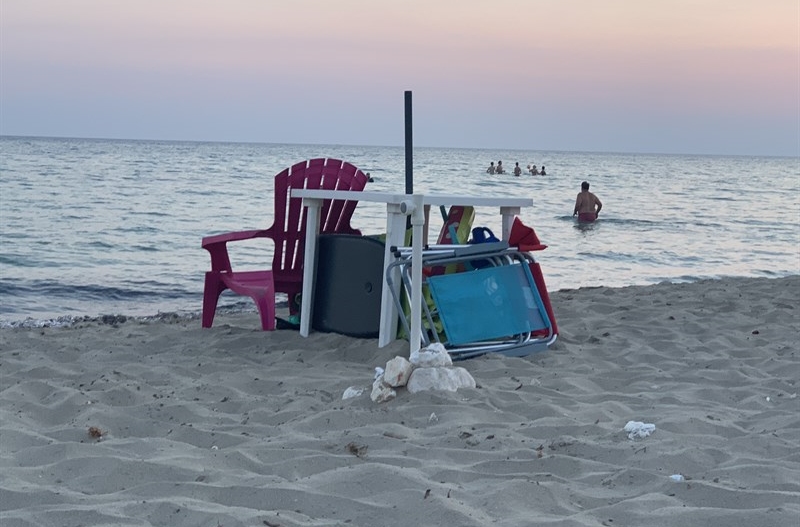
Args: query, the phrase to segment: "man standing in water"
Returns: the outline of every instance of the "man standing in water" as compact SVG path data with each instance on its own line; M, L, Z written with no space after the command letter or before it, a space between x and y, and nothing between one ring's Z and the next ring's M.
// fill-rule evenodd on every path
M578 216L578 222L594 222L602 208L602 204L595 194L589 191L590 184L584 180L581 185L581 191L577 196L573 216Z

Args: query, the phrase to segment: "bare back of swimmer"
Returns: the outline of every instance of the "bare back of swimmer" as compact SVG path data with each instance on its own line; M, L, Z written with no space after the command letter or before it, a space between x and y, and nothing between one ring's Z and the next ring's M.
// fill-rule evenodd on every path
M585 181L581 183L581 191L577 196L573 216L578 216L578 220L584 222L590 222L595 221L602 207L602 203L596 195L589 191L589 183Z

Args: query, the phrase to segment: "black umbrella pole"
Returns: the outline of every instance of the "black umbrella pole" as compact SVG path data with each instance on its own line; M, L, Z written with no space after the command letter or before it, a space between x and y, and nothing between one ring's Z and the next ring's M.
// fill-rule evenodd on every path
M405 91L405 194L413 194L413 148L412 125L412 91Z

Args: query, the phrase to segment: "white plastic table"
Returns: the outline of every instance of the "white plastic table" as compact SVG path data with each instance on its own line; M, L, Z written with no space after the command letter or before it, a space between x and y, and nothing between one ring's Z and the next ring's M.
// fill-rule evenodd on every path
M388 266L394 259L390 247L404 245L406 229L406 217L411 215L412 233L412 259L421 260L422 248L427 240L423 240L426 206L453 206L498 207L502 218L502 239L507 239L515 216L519 214L522 207L533 206L533 200L529 198L503 198L447 195L398 194L373 192L309 189L291 189L291 197L302 197L304 206L308 207L304 260L303 289L300 318L300 334L305 337L310 334L313 302L317 238L319 234L319 212L325 199L334 199L386 203L387 209L386 235L379 335L379 347L383 347L395 340L399 314L393 300L392 292L388 287L385 274ZM420 338L411 338L411 334L421 336L422 266L412 266L410 352L419 351L421 343ZM400 280L399 270L395 267L392 283L399 289Z

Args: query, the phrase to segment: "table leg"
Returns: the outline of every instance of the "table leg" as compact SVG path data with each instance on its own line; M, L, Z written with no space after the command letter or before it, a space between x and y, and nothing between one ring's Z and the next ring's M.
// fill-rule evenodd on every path
M409 340L410 346L410 355L420 350L422 329L422 264L423 234L426 217L423 208L423 195L413 195L414 209L411 215L411 222L413 230L412 239L412 259L411 278L412 282L411 303L411 319Z
M307 216L304 258L302 296L299 334L304 337L308 337L310 333L314 299L316 255L317 238L319 231L319 210L324 200L304 198L303 202L307 207L308 211Z
M395 259L391 251L391 246L403 246L405 242L406 224L406 216L400 209L400 205L389 203L387 207L386 242L385 246L384 271L382 290L379 335L378 347L384 347L396 339L398 320L399 314L394 302L391 289L387 282L386 269ZM399 296L401 278L399 268L395 266L391 278L395 294Z
M508 240L513 225L514 217L520 214L520 207L500 207L500 211L502 218L502 240Z

